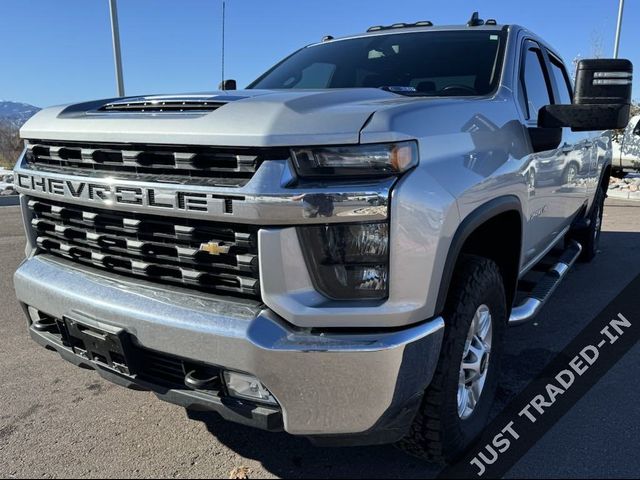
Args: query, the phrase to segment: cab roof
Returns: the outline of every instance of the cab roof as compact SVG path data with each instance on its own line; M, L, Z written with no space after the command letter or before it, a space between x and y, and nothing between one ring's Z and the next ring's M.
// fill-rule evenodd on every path
M320 43L371 36L395 34L398 33L409 33L429 31L463 31L467 30L494 31L499 31L508 28L509 25L500 24L494 19L483 20L479 18L478 12L474 12L469 20L466 24L458 25L447 25L435 26L432 21L425 20L411 23L401 22L388 25L377 25L368 28L366 32L339 37L335 38L330 35L325 36Z

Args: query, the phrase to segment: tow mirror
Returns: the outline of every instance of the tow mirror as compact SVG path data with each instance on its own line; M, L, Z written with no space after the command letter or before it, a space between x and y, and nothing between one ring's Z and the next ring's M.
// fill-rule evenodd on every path
M569 127L574 131L592 131L625 128L628 122L630 110L632 82L632 64L629 60L619 59L591 59L578 61L574 98L572 105L548 105L541 108L538 117L538 126L545 128Z
M237 86L236 85L236 80L232 79L228 79L219 83L218 88L220 90L225 90L223 91L230 90L236 90Z

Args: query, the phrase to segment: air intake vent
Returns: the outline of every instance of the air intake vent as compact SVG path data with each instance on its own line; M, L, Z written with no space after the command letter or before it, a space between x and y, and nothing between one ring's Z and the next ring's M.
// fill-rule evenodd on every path
M214 111L227 103L211 99L171 99L137 100L133 99L129 101L121 101L108 103L101 107L98 111L111 112L123 112L158 113L205 112Z

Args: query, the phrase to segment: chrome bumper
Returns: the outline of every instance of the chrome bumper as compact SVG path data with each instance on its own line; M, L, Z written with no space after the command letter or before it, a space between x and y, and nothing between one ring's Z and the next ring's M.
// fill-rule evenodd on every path
M282 409L284 429L291 434L314 436L358 435L387 428L400 431L409 425L398 425L398 418L410 419L423 391L431 380L437 363L444 329L443 319L437 318L405 329L382 332L322 333L292 327L270 310L255 302L232 301L182 290L168 290L149 284L133 283L118 277L107 276L42 255L27 259L17 271L14 279L17 296L22 303L59 318L75 314L87 316L124 329L132 335L142 347L254 375L271 391Z

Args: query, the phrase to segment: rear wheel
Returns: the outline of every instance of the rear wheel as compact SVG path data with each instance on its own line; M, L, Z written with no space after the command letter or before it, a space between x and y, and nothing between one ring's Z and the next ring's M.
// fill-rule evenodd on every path
M498 267L493 261L477 256L464 256L460 262L453 279L444 314L445 330L439 363L431 383L425 393L422 404L409 433L398 445L408 453L432 461L446 463L455 460L480 433L485 426L496 391L503 338L507 322L507 311L503 280Z
M580 260L584 262L589 262L595 257L598 251L603 217L605 194L602 188L598 188L589 218L590 222L588 227L573 233L571 236L582 245L583 249L580 256Z

